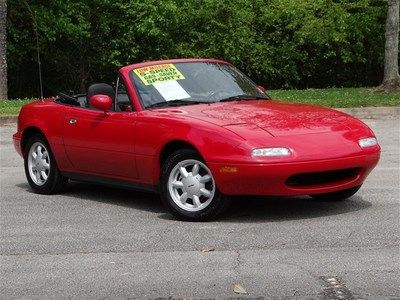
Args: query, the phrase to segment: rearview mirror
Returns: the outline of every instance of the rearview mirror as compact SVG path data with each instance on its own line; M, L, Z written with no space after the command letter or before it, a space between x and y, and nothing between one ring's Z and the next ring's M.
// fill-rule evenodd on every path
M263 93L265 93L266 89L264 86L260 85L258 85L258 89Z
M105 112L109 111L111 109L112 105L112 100L109 96L101 94L94 94L96 95L92 95L89 100L90 105L96 108Z

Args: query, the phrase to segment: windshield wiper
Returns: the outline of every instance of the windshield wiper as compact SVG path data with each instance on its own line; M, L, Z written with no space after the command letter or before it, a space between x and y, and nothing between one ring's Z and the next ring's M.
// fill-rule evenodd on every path
M180 99L178 100L174 100L158 102L150 105L145 108L149 108L162 107L172 106L189 105L194 104L209 103L211 103L206 101L202 101L184 100Z
M255 96L244 94L240 94L242 95L237 95L221 99L219 102L239 101L244 100L260 100L264 99L265 100L269 100L270 98L266 96Z

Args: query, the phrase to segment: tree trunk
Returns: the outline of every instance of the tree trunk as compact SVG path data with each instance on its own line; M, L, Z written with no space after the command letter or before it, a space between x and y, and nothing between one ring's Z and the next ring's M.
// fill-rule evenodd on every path
M0 0L0 100L8 99L7 98L8 91L7 86L7 75L6 46L6 23L7 9L7 5L6 0Z
M382 83L378 90L383 91L387 91L400 90L400 81L398 60L399 48L399 10L400 0L388 0L388 9L386 22L385 39L385 57L384 74L384 78Z

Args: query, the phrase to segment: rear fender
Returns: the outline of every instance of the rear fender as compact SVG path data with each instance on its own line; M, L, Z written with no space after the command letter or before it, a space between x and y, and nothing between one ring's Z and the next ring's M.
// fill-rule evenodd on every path
M18 124L18 130L21 134L21 153L26 150L24 146L31 135L35 132L40 132L46 139L53 153L57 164L60 170L69 169L71 168L69 162L66 158L66 155L62 137L63 126L66 106L58 104L51 100L34 102L23 107L20 112Z

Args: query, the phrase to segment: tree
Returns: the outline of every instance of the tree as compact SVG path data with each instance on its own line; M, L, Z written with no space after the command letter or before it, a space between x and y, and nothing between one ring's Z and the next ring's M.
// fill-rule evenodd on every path
M386 23L385 40L386 38L385 47L384 79L380 87L378 87L378 91L385 91L400 90L400 81L398 60L399 44L399 10L400 0L388 0L388 7Z
M6 23L7 9L7 5L6 0L0 0L0 100L8 99L7 98L8 91L7 88L7 74L6 45Z
M10 98L39 96L39 81L37 53L39 47L41 61L44 96L51 96L63 91L83 92L91 82L111 82L115 79L117 69L121 66L141 61L183 57L213 57L228 60L237 66L257 82L272 88L294 88L341 86L378 86L383 77L384 55L383 51L387 0L163 0L54 0L50 1L36 0L15 0L7 2L7 38L8 94ZM38 48L35 29L38 34Z

